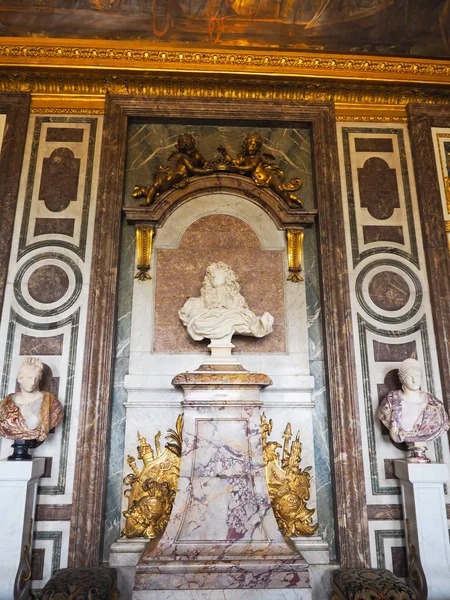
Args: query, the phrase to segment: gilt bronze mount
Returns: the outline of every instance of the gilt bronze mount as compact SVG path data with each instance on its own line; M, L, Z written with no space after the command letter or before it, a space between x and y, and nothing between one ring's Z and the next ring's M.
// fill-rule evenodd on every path
M306 504L310 498L311 465L304 469L300 469L302 446L299 432L291 443L292 433L291 424L288 423L283 434L284 442L283 446L277 442L266 440L272 431L273 424L271 418L268 422L264 412L261 417L261 431L264 463L269 495L274 513L280 530L285 536L312 536L317 532L318 524L313 524L311 519L316 509L309 509ZM281 461L278 452L282 447L282 456Z
M126 461L133 471L123 479L125 485L130 486L123 492L128 501L128 509L122 513L126 518L125 526L120 535L130 538L141 537L151 539L158 537L162 534L169 520L176 494L180 467L181 455L183 420L182 413L176 420L176 430L170 429L166 437L168 441L163 451L161 451L160 442L161 431L156 434L154 442L155 451L144 437L137 433L139 444L137 448L138 457L143 463L142 467L138 469L135 458L129 454Z

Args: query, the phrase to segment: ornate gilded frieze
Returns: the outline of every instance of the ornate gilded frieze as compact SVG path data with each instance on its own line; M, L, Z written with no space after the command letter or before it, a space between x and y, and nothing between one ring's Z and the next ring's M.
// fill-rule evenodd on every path
M136 459L128 454L127 460L132 472L124 478L124 484L130 487L125 490L124 494L128 501L128 509L123 513L126 518L125 526L120 535L130 538L139 537L153 539L162 534L168 522L175 498L179 474L181 455L183 420L182 414L177 417L176 430L170 429L166 438L168 442L162 452L160 445L161 431L156 434L154 444L155 450L138 431L137 435L139 442L137 449L139 459L144 464L139 469L136 463Z
M315 534L318 528L318 524L312 524L312 519L315 509L309 509L306 504L310 498L311 465L302 470L300 467L302 447L298 432L295 438L291 443L292 434L291 423L287 424L283 435L284 441L283 446L277 442L266 440L272 431L272 420L267 421L264 412L261 417L261 430L265 470L270 500L279 527L282 533L287 536L311 536ZM282 456L281 461L278 451L282 447Z
M263 50L216 47L212 49L168 45L160 47L144 42L130 42L118 41L113 44L105 40L70 40L5 38L0 48L0 63L19 65L47 65L63 67L86 66L91 68L138 69L173 71L240 73L305 77L330 78L370 78L374 80L402 80L410 83L422 80L428 83L448 84L450 73L449 61L414 58L380 57L368 55L321 54L293 51Z
M395 111L411 102L450 104L450 90L440 87L403 86L396 82L391 85L333 81L283 80L276 78L257 79L234 75L226 79L208 75L180 74L165 74L142 72L114 72L79 68L68 71L39 71L35 68L20 69L15 66L10 68L3 66L0 72L0 92L30 92L36 101L52 95L63 99L70 96L72 108L90 106L94 96L101 102L106 93L153 97L225 98L245 101L247 99L266 101L279 100L300 101L334 101L336 105L345 105L345 113L352 114L349 106L383 107L383 115L374 115L380 120L389 115L389 110ZM368 115L356 115L358 120L366 120ZM51 106L50 99L45 103ZM56 109L61 110L60 106L55 105Z

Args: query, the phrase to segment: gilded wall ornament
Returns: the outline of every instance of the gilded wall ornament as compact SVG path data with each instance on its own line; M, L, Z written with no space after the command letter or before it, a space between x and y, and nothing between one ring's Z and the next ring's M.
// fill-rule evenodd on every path
M312 524L312 516L316 509L309 509L306 504L310 497L311 466L300 469L302 445L299 439L299 431L291 444L292 433L290 422L286 427L283 435L284 441L283 447L277 442L273 441L269 442L267 438L272 432L272 420L267 421L265 413L261 417L261 432L263 448L263 454L267 484L272 507L279 527L282 533L287 536L312 536L317 532L318 524ZM283 451L281 461L277 450L282 447Z
M286 231L287 237L287 245L288 261L289 275L287 280L293 282L300 282L304 281L302 276L300 274L302 270L303 240L304 242L304 230L289 229Z
M222 160L217 164L217 169L234 172L251 177L258 187L268 187L285 200L288 204L292 202L302 207L302 200L292 192L298 191L302 187L303 183L299 178L293 178L290 182L284 181L284 172L275 162L275 158L272 154L261 153L263 141L259 134L249 134L243 141L241 146L242 151L236 158L232 158L224 147L220 146L218 149L222 156Z
M120 535L130 538L139 537L153 539L162 534L168 522L175 498L179 474L181 455L183 420L182 413L176 420L176 431L170 429L166 438L168 442L161 453L160 441L161 431L155 437L155 452L144 436L137 433L139 444L137 448L138 458L143 462L143 466L139 469L133 456L128 455L127 461L133 472L124 478L124 484L130 486L124 493L128 500L128 509L122 513L126 518L125 526Z
M135 198L145 198L141 206L147 206L161 194L173 188L178 189L186 187L189 181L189 177L196 175L212 174L213 169L196 149L194 137L188 133L184 133L179 136L175 151L171 153L167 160L176 162L174 166L166 166L158 165L153 174L153 183L149 186L135 185L132 195Z

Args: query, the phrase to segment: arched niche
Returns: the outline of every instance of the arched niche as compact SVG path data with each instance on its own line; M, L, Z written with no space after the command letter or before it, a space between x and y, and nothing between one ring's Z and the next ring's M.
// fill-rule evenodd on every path
M106 102L90 292L87 319L87 330L72 511L69 564L79 566L97 565L100 561L102 532L104 525L104 510L107 456L105 441L108 437L111 409L112 374L120 240L128 129L131 121L162 122L241 124L254 128L265 122L275 127L295 127L299 124L310 128L312 140L312 173L318 217L318 236L320 279L327 364L325 385L328 393L333 454L339 560L341 565L364 566L369 562L368 529L360 435L348 277L347 272L343 208L342 209L334 109L332 103L294 102L288 98L263 101L246 97L197 99L178 97L165 97L162 101L141 97L107 95ZM146 212L137 207L127 214L136 221Z

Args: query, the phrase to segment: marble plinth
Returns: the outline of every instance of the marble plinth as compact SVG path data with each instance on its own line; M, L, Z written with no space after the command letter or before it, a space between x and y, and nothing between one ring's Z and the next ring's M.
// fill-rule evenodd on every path
M0 513L1 517L0 538L0 600L24 600L29 598L30 581L25 581L20 585L20 575L26 576L30 574L26 561L31 561L31 547L25 557L24 549L32 538L38 481L44 472L45 462L44 458L35 458L29 461L14 461L0 460Z
M183 446L177 495L169 523L159 543L149 544L137 565L133 598L162 598L160 590L167 596L167 590L181 590L184 599L201 598L200 590L221 590L222 598L252 598L248 590L297 590L295 597L299 599L298 588L307 588L310 594L308 564L292 543L286 541L279 531L271 506L265 477L260 430L260 390L272 382L266 375L247 372L239 365L202 365L198 371L177 375L172 383L184 390L184 413Z
M444 484L448 483L449 474L447 465L433 463L429 464L409 463L404 460L395 460L395 472L401 483L403 508L406 524L407 547L409 574L420 600L447 600L450 596L450 549L444 493Z

